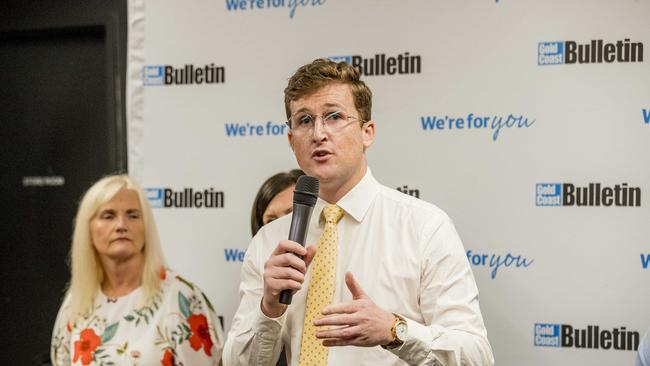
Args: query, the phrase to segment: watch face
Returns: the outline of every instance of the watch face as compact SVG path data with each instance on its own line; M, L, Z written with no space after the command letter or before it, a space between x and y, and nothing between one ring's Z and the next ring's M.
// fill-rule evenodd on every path
M395 329L396 336L399 340L404 341L406 340L407 336L408 329L407 328L407 324L405 323L398 323Z

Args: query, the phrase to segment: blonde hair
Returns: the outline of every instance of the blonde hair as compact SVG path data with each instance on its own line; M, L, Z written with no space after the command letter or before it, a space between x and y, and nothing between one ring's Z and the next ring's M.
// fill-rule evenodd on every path
M142 276L142 286L141 301L146 304L160 288L159 270L166 265L151 207L145 195L139 185L126 175L111 175L103 178L90 187L81 200L76 216L72 240L71 259L71 279L68 293L70 297L69 315L71 320L93 311L93 301L104 279L104 271L97 252L92 242L90 231L90 222L97 213L100 207L108 202L119 192L124 189L133 190L137 194L141 208L145 227L144 264Z

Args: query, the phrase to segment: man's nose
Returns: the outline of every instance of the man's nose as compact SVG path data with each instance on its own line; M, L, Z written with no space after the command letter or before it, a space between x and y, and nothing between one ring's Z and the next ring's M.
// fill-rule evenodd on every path
M312 133L312 139L315 141L321 141L326 138L327 134L326 133L325 125L325 121L322 116L317 116L314 122Z

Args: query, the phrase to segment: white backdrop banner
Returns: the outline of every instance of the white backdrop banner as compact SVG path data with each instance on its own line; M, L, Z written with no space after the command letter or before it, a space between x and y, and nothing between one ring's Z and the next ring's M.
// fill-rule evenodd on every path
M238 302L239 271L250 237L249 220L253 199L262 182L272 174L298 167L286 139L283 90L291 74L300 66L320 57L346 61L359 69L373 92L377 139L367 153L374 174L382 183L440 206L452 217L462 238L480 290L480 302L497 365L632 365L638 340L650 326L650 200L650 1L586 1L270 0L130 1L128 107L130 172L145 186L155 211L166 255L172 267L197 283L213 301L228 330Z

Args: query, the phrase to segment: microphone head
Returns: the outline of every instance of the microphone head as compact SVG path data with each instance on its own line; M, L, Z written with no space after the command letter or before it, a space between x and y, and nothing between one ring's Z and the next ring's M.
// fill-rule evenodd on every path
M311 207L315 206L317 200L319 188L319 182L317 178L310 176L304 175L299 177L296 183L294 191L293 200L293 204L299 204L306 205Z

